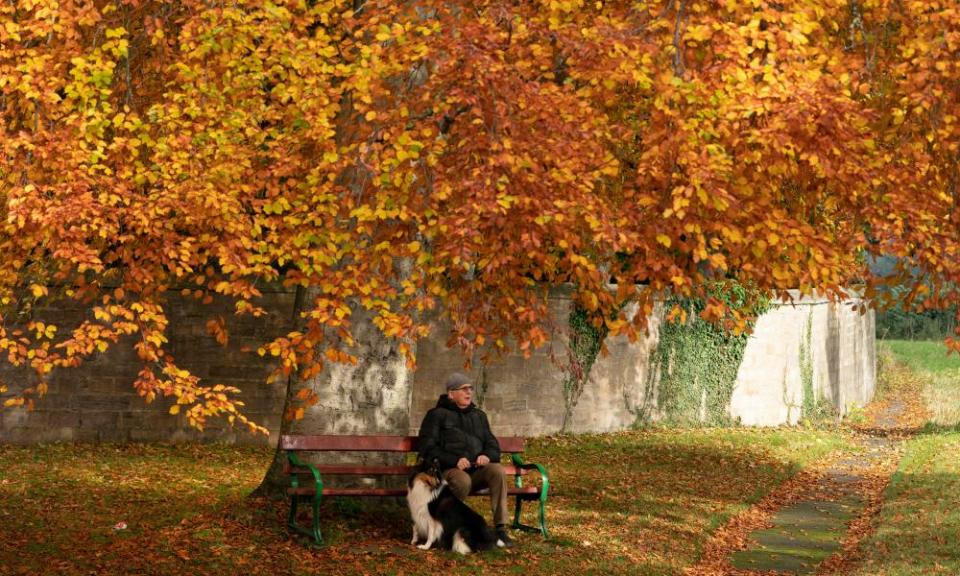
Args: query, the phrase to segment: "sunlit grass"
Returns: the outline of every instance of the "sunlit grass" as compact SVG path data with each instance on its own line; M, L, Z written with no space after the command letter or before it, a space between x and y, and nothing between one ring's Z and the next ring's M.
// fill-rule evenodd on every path
M960 432L921 435L908 442L906 454L886 493L884 506L875 524L875 532L863 546L864 560L857 574L863 576L871 575L898 576L943 574L960 575L960 510L957 506L957 495L960 491Z
M942 372L960 373L960 355L955 353L949 354L946 345L941 341L922 341L884 340L879 344L890 350L898 361L902 362L912 369L937 373Z
M896 361L902 363L923 380L923 396L926 405L931 414L930 422L940 426L952 426L960 423L960 354L948 354L945 344L939 341L882 341L881 346L890 353Z
M857 572L858 576L903 576L941 574L960 575L960 512L956 506L957 496L960 491L960 433L953 428L960 420L960 359L955 355L948 356L942 342L884 341L880 353L891 355L885 361L885 378L913 379L920 382L923 398L930 415L930 421L925 431L906 442L904 455L886 491L880 514L873 524L874 530L862 545L862 561ZM889 364L891 359L908 369Z

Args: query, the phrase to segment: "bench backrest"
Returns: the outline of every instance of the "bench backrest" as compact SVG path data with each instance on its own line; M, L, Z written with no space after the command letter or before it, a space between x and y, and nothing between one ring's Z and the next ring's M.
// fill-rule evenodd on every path
M366 451L389 452L417 452L418 436L389 436L385 435L373 436L327 435L282 435L280 441L280 448L286 451ZM511 453L520 453L524 451L525 437L497 437L502 452Z

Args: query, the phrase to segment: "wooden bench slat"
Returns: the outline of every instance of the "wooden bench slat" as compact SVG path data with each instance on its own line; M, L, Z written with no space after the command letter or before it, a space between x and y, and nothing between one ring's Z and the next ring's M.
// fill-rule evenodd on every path
M284 450L293 451L373 451L396 452L416 452L418 438L414 436L390 436L386 435L374 436L323 435L282 435L279 446ZM499 437L498 441L502 452L513 453L520 453L524 451L525 437Z
M394 496L401 497L406 495L406 489L394 488L324 488L323 495L336 496ZM315 494L315 490L311 487L301 487L297 488L288 488L288 494L292 495L311 496Z
M408 475L416 467L412 466L380 466L336 465L315 465L315 467L321 474L342 475ZM310 474L309 468L304 467L293 467L288 464L285 468L284 473L291 473Z
M416 437L408 436L365 436L323 435L305 436L283 435L281 439L281 449L290 451L309 450L322 451L381 451L416 452Z
M522 437L497 437L500 447L502 453L522 453L525 449L526 438Z
M409 475L417 466L360 466L338 465L314 465L321 474L340 475ZM527 475L531 472L525 469L519 469L511 465L504 465L503 468L506 474L512 476L518 473L522 476ZM305 467L295 467L285 464L284 473L310 474L310 470Z
M513 487L509 487L507 491L508 495L529 494L539 494L540 490L539 486L525 486L520 488ZM480 496L489 495L489 490L487 488L471 492L471 496Z
M391 496L402 497L406 496L406 489L398 488L325 488L322 492L324 496ZM524 495L539 494L539 487L533 486L518 488L514 487L508 488L508 495ZM290 495L311 496L315 494L315 489L312 487L300 487L296 488L288 488L286 492ZM489 494L489 489L484 489L471 493L472 496L484 496Z

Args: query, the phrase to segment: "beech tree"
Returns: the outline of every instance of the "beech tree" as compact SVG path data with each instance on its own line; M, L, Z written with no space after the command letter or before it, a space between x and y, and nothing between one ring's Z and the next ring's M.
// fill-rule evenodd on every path
M908 283L919 306L944 306L958 302L957 124L960 14L949 2L876 0L536 1L391 2L374 0L92 1L22 0L0 6L0 113L3 119L0 248L0 345L12 365L29 365L39 384L7 391L4 406L32 405L52 370L70 368L130 335L144 367L134 385L146 400L172 395L195 427L218 415L264 431L244 416L234 388L199 380L165 353L166 295L179 289L205 302L227 297L239 314L263 315L258 299L262 282L279 282L305 293L298 330L264 344L259 353L278 358L278 376L308 382L331 364L352 364L357 317L366 318L414 364L413 343L427 333L429 315L450 319L449 343L468 352L516 347L528 353L549 338L548 287L566 283L595 326L634 338L644 328L655 299L668 292L707 299L703 317L745 330L745 314L710 295L706 286L736 281L759 296L785 297L787 287L839 297L854 283L882 301L879 284ZM57 327L30 318L30 308L72 299L89 313L79 326ZM901 256L904 273L875 279L867 266L869 255ZM289 396L288 416L299 417L317 398L308 388ZM211 318L206 327L222 343L229 337L223 319Z

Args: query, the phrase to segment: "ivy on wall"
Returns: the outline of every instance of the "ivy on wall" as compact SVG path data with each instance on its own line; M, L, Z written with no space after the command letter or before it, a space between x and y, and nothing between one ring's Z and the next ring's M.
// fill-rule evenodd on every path
M730 423L728 409L737 375L749 335L745 332L735 334L723 320L715 324L702 319L700 314L706 307L704 300L672 297L665 302L665 309L670 310L677 306L686 312L686 320L665 321L660 329L658 345L652 356L648 387L657 391L657 407L665 423L687 425L722 425ZM711 296L732 307L739 308L746 306L751 317L756 318L769 307L769 301L758 297L739 284L719 283L711 288Z
M561 430L566 431L573 411L582 393L591 370L602 347L603 342L609 331L605 323L598 327L593 325L586 310L574 304L568 318L569 329L568 358L568 365L563 383L564 405L564 415Z

